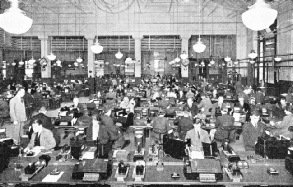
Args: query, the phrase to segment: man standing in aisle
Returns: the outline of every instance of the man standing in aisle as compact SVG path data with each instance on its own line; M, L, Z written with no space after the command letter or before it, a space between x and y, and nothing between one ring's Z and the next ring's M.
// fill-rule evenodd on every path
M20 142L20 138L23 134L23 129L24 123L27 119L25 106L23 97L25 94L25 90L23 87L19 87L14 98L11 99L9 104L10 106L10 114L11 120L13 123L11 138L13 138L14 139L16 144L19 144Z

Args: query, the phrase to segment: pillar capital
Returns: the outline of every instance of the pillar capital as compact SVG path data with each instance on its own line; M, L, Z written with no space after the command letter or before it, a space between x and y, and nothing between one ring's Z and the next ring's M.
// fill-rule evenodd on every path
M49 39L48 35L38 35L38 39L43 40L48 40Z
M185 34L180 34L180 38L183 40L189 40L191 38L191 34L183 33Z
M94 40L96 36L94 35L85 35L85 39L88 40Z
M141 34L136 34L132 36L135 40L142 40L143 39L143 35Z

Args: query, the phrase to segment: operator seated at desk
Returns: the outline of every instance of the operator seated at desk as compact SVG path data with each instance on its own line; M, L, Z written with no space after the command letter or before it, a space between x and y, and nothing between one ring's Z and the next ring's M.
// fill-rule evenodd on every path
M243 137L245 151L253 151L255 150L255 146L259 137L264 137L266 134L266 132L265 132L267 128L265 124L261 122L260 121L260 113L258 110L254 110L256 111L253 111L250 118L250 122L249 122L245 124L244 123L242 135Z
M153 128L152 132L151 132L150 136L151 142L150 140L151 145L152 145L159 141L162 141L162 135L167 134L171 134L173 131L172 127L170 126L169 121L165 116L165 111L161 110L160 109L158 116L153 118L151 124Z
M209 133L205 130L201 128L201 126L200 119L195 118L193 121L193 126L194 128L186 132L185 141L190 141L189 153L192 160L193 159L204 159L204 152L202 143L206 143L210 144L211 142L209 135Z
M32 125L34 133L33 133L30 141L28 145L24 150L24 152L26 152L31 149L35 147L37 147L41 149L51 149L55 147L56 146L56 142L51 131L47 129L42 126L42 121L37 119L33 121Z
M174 124L179 124L176 126L178 126L177 130L179 137L179 138L183 140L186 135L187 131L191 130L192 128L193 130L193 121L191 117L190 113L185 112L183 116L178 118L174 121Z
M292 112L293 114L293 109L292 105L288 105L285 110L286 115L283 119L282 121L279 121L271 123L272 126L270 131L270 135L275 136L279 136L281 135L288 138L293 138L293 134L287 129L291 126L293 126L293 117Z
M214 136L215 136L215 140L222 142L223 141L229 137L229 141L233 141L235 139L234 134L235 136L235 130L232 130L232 132L227 132L229 131L225 129L228 127L232 127L234 124L235 120L233 116L228 115L228 108L222 108L221 112L222 114L223 115L218 117L217 116L215 125L217 129ZM229 133L231 134L228 134Z
M79 114L79 117L83 115L84 111L84 108L80 102L79 104L79 98L75 97L73 100L73 104L70 108L71 113L72 112L75 112Z
M184 105L183 110L184 111L191 112L192 116L192 117L196 116L198 112L198 108L196 103L194 102L193 98L188 98L187 101L188 102Z

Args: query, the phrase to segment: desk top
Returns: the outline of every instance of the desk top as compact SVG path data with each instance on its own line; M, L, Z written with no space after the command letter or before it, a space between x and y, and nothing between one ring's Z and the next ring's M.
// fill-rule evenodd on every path
M207 183L202 183L197 180L188 180L184 177L183 168L185 163L181 160L167 158L163 158L164 167L164 171L157 171L155 163L151 162L147 162L146 169L146 174L143 182L136 182L132 177L133 170L135 169L135 164L131 161L128 175L124 182L119 182L115 179L115 175L118 163L114 162L111 176L106 180L99 181L100 184L116 185L120 184L125 185L141 184L145 185L156 184L169 185L173 184L182 185L204 185ZM230 181L230 180L225 173L222 181L219 181L215 184L222 185L263 185L293 185L293 177L285 168L284 159L277 160L269 159L269 160L256 156L256 162L254 163L248 160L249 168L241 170L243 177L243 181L236 183ZM52 158L48 165L44 169L28 182L22 182L19 178L20 172L14 171L14 164L19 158L25 167L26 167L29 162L37 161L38 157L31 158L27 157L17 158L12 158L8 167L0 176L0 183L27 183L32 184L41 183L42 179L46 177L51 171L57 168L64 173L58 181L57 184L81 184L92 183L90 182L84 182L80 180L75 180L71 178L71 176L74 166L78 161L76 160L71 160L64 162L56 162L55 159L57 152L53 152L51 155ZM266 170L272 167L279 171L279 175L269 175ZM240 155L241 159L245 159L249 155L254 154L251 152L242 152ZM181 175L179 179L175 180L171 178L171 174L175 172Z

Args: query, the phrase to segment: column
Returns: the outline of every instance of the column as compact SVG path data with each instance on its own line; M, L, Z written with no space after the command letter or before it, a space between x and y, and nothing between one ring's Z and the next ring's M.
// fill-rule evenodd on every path
M141 66L142 62L141 61L141 42L142 36L134 36L135 42L135 57L136 61L135 66L135 77L141 77L142 72L141 71L142 67Z
M87 41L88 40L87 44L88 42L88 48L87 46L88 52L87 50L88 54L88 77L92 77L93 79L95 76L95 71L94 56L95 56L93 52L91 51L91 47L93 44L95 37L96 36L86 36Z
M38 37L41 41L41 54L42 60L46 60L47 64L47 66L43 66L41 70L41 78L51 78L51 62L47 57L48 53L48 49L50 46L50 44L48 40L48 36L44 35L46 36L38 36Z
M181 40L182 38L181 45L181 53L185 51L189 56L188 46L189 44L189 40L191 36L191 35L181 35ZM182 78L187 78L189 77L188 73L189 71L189 67L187 66L183 66L181 63L181 74Z

